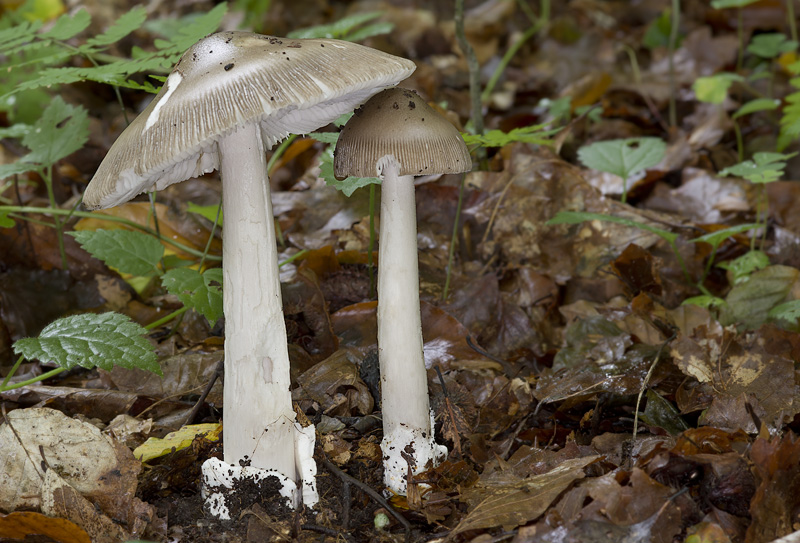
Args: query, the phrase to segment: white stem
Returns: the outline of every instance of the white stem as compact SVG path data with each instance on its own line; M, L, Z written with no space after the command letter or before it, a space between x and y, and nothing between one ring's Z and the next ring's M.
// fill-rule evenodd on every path
M292 408L290 392L290 367L278 272L276 241L265 155L260 131L257 126L251 125L236 131L220 140L219 145L223 191L224 242L223 247L225 338L224 421L224 458L226 463L234 465L245 459L254 467L276 470L294 481L299 479L295 456L294 430L295 414Z
M422 472L428 460L436 461L443 451L435 445L432 433L426 370L424 361L420 311L414 177L398 175L399 166L393 157L384 157L378 166L382 173L378 281L378 341L381 378L381 390L384 437L382 444L384 455L385 483L395 492L405 494L408 464L399 452L408 448L417 465L412 468L412 473Z

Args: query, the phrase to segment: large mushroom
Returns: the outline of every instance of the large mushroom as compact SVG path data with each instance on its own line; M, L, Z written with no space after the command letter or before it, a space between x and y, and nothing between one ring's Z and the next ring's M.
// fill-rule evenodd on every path
M305 133L321 127L368 99L371 95L408 77L416 67L411 61L348 42L326 39L286 39L241 32L222 32L205 37L187 51L173 69L158 95L117 139L84 193L84 204L92 210L118 205L145 191L155 190L219 168L223 181L224 242L223 247L225 336L224 423L224 461L204 466L205 481L211 490L211 510L223 518L229 514L216 488L234 485L231 472L283 474L285 492L295 507L301 500L308 506L317 501L313 454L314 429L297 425L291 401L289 359L277 263L277 253L265 152L290 133Z
M342 130L335 149L334 172L337 178L352 176L381 177L377 321L384 437L381 444L384 460L384 482L395 493L406 494L408 472L419 473L430 462L435 464L446 452L446 448L436 444L432 430L420 313L414 176L466 172L473 166L468 150L458 131L414 92L406 89L392 88L378 93L358 109Z

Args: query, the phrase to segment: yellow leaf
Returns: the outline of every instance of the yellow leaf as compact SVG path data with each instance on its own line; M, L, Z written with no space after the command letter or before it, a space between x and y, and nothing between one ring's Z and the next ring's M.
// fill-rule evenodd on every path
M147 462L151 460L188 447L196 437L202 436L211 441L217 441L222 428L221 424L209 423L211 424L202 424L185 426L178 430L167 434L163 439L159 438L150 438L144 443L134 450L134 456L143 462Z

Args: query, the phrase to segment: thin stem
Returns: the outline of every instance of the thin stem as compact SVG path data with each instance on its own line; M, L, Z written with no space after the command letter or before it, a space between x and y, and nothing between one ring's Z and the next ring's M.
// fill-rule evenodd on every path
M67 210L58 208L54 209L29 206L0 206L0 213L34 213L46 215L61 216L71 216L116 222L137 229L154 236L159 237L157 232L150 228L129 219L112 215L107 215L100 212L91 212ZM202 257L203 253L184 244L173 240L167 237L160 237L161 241L169 244L193 256ZM213 255L208 255L206 260L221 261L221 257Z
M4 390L12 376L14 375L22 363L25 358L21 355L20 355L13 367L12 367L0 386L0 390Z
M465 174L462 173L456 211L456 215L454 221L448 257L448 263L446 269L446 278L441 298L444 302L447 298L452 271L452 267L453 263L461 212L465 185Z
M736 119L733 119L733 126L735 134L737 144L738 156L738 161L740 162L744 161L744 148L743 139L740 127Z
M59 367L31 379L24 381L18 382L8 386L0 387L0 391L5 391L12 390L20 388L43 381L52 377L66 371L67 368Z
M295 134L291 134L284 140L283 140L275 150L269 160L267 164L267 169L270 175L273 173L273 169L276 163L298 136Z
M65 222L55 216L53 217L54 227L56 230L57 242L61 259L63 271L68 269L67 259L64 245L63 232L63 226ZM59 209L55 198L52 176L52 165L49 165L40 172L45 183L50 204L51 209Z
M531 25L516 42L511 45L504 55L502 59L487 83L481 96L482 102L487 102L498 81L510 62L525 42L534 36L549 22L550 4L550 0L543 0L541 6L541 16L534 20ZM530 9L524 2L519 2L520 6L524 6ZM532 14L525 12L529 17Z
M482 109L480 85L480 67L473 49L466 37L464 19L464 0L456 0L454 17L455 23L455 32L458 43L467 61L469 72L469 84L471 103L471 120L475 133L481 135L484 131L484 125ZM477 151L479 161L483 160L485 156L485 149L479 148Z
M787 8L787 18L789 22L791 38L794 42L798 40L798 33L796 21L795 16L794 4L795 0L786 0Z
M202 269L204 265L210 249L214 236L216 230L219 224L219 221L221 216L222 206L221 201L217 208L217 212L205 247L199 264L199 269Z
M369 238L367 250L367 261L369 281L369 297L372 298L375 296L376 281L375 283L374 260L375 228L375 199L376 191L375 184L371 183L369 189Z
M188 311L189 306L184 306L179 309L143 327L147 330L153 330L181 315Z
M737 33L739 45L738 49L737 62L737 72L741 72L743 67L744 47L745 49L744 40L744 33L743 10L742 8L738 8L737 27L738 25Z
M670 89L669 98L669 118L670 126L674 128L677 126L676 100L677 88L674 60L675 49L677 45L678 33L680 21L680 0L672 0L672 15L669 39L668 44L669 85Z

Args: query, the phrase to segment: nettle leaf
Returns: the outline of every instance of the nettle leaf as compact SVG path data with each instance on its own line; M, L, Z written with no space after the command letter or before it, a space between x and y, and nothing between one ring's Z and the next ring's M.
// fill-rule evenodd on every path
M39 38L57 40L66 40L71 38L78 34L87 28L91 22L91 17L86 9L81 9L72 15L66 14L60 16L49 30L38 35Z
M147 10L142 6L137 6L132 9L118 18L105 32L87 40L85 47L94 47L110 45L117 42L142 26L147 16Z
M469 134L462 134L463 139L468 146L478 145L484 147L502 147L512 143L519 142L540 145L548 145L552 143L549 139L550 136L558 131L557 129L545 130L546 124L540 124L516 128L507 133L500 130L490 130L481 135Z
M89 125L87 113L83 107L70 105L64 102L60 96L55 96L38 121L34 124L32 129L23 137L22 142L25 146L31 149L31 153L21 158L20 161L48 166L82 148L88 139L89 133L88 129Z
M52 362L66 369L79 366L90 369L96 367L110 371L115 365L130 369L138 368L162 375L158 360L153 347L146 337L147 330L124 315L116 313L76 315L56 320L45 328L37 338L25 338L14 343L13 351L29 360L37 359L43 362Z
M349 197L359 188L373 184L381 184L381 180L376 177L356 177L350 176L342 180L336 179L333 166L333 147L329 146L320 156L320 177L324 179L327 185L333 187L342 192L345 196Z
M650 137L621 139L598 142L590 145L581 147L578 151L578 157L582 164L589 168L617 175L626 181L633 175L656 165L661 161L665 153L666 145L664 141L658 138Z
M123 273L139 276L145 276L160 275L159 264L164 252L164 248L160 241L154 237L141 232L118 229L112 230L99 229L95 231L78 231L70 233L85 250L111 267L116 269Z
M194 309L205 317L212 326L223 315L222 280L223 282L222 268L211 268L202 273L192 268L169 269L162 278L162 284L171 294L176 295L185 305Z
M726 304L722 309L719 320L725 326L732 324L742 325L748 329L756 329L767 320L771 309L786 298L800 273L797 269L786 266L775 265L753 273L747 282L733 287L726 297Z

